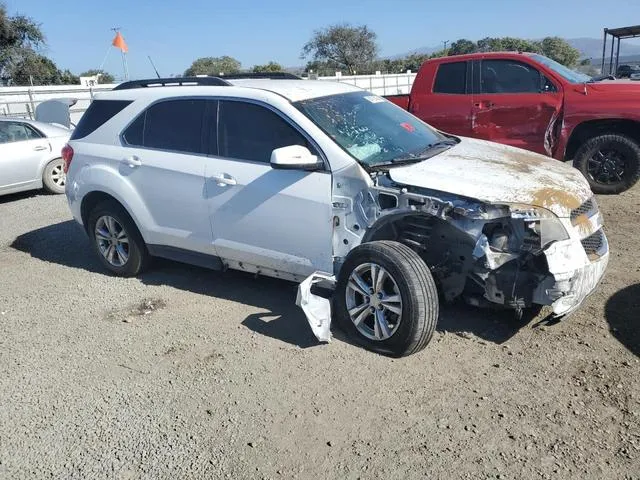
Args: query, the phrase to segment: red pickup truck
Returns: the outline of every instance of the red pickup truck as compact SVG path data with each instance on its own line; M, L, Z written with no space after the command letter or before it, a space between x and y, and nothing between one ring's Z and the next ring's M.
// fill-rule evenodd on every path
M482 53L438 58L425 62L418 72L409 95L390 96L386 98L440 130L458 135L479 138L522 148L563 160L570 160L585 175L595 193L619 193L633 186L640 176L640 83L629 80L598 80L574 71L542 55L528 53L504 52L500 53Z

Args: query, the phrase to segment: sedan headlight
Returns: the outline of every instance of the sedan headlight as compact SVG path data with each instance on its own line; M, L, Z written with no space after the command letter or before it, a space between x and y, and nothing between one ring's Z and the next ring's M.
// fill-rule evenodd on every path
M570 238L568 233L559 219L555 214L548 210L543 208L530 205L514 204L509 205L512 219L517 226L522 221L523 246L527 249L542 249L547 245L555 241L565 240Z

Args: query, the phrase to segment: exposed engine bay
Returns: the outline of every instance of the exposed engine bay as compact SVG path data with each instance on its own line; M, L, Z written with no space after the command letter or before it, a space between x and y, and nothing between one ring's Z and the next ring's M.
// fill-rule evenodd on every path
M341 263L352 248L359 243L380 240L393 240L405 244L418 253L429 267L445 300L450 301L460 297L474 306L491 306L513 309L518 313L535 305L551 305L556 316L566 315L575 309L597 285L608 262L608 247L596 201L591 199L571 211L570 218L560 218L546 209L529 205L510 204L496 205L454 195L396 183L384 172L372 173L373 187L361 191L351 198L334 195L334 247L335 273L339 272ZM336 194L345 186L338 184Z

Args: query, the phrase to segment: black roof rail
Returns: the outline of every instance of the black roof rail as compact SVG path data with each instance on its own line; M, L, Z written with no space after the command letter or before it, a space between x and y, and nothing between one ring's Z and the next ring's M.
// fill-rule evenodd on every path
M268 79L275 80L284 79L297 80L301 80L302 78L298 76L291 73L285 72L248 72L244 73L226 74L220 77L223 79Z
M209 86L228 86L231 84L224 79L217 77L202 76L204 77L186 77L164 78L159 78L139 80L135 80L122 83L113 88L113 90L120 90L140 88L160 86L181 86L186 85Z

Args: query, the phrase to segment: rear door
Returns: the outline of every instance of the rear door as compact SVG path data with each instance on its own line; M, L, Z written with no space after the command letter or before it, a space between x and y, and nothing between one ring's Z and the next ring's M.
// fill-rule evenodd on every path
M17 121L0 121L0 189L12 189L21 187L38 180L40 165L50 153L51 149L49 142L42 134L26 123Z
M412 113L436 128L449 133L465 136L471 136L472 105L473 101L471 86L471 62L463 61L453 61L437 64L435 74L431 74L428 70L423 73L419 73L416 81L426 83L416 85L412 90L412 94L410 109ZM433 79L432 84L428 83L429 79Z
M521 61L509 59L486 59L474 62L479 74L474 76L474 85L478 93L474 94L473 111L473 133L474 137L522 148L546 155L551 155L555 128L562 106L562 94L560 86L556 85L533 66Z
M304 145L315 155L322 155L308 137L281 114L262 104L236 99L219 101L217 145L211 145L212 155L206 166L206 191L215 249L219 256L239 263L237 267L247 264L304 277L318 270L333 272L332 251L331 171L310 171L273 169L270 164L271 152L277 148L293 145Z
M216 101L203 99L182 98L162 100L150 106L125 129L122 138L125 148L117 151L125 153L120 161L119 172L139 194L153 221L152 225L145 225L148 244L166 246L210 254L215 254L211 245L211 230L208 220L204 180L206 153L207 130L204 123L205 113L211 108L215 108Z

